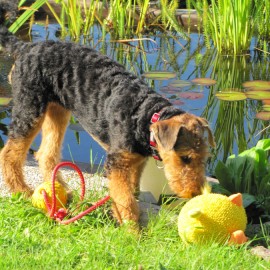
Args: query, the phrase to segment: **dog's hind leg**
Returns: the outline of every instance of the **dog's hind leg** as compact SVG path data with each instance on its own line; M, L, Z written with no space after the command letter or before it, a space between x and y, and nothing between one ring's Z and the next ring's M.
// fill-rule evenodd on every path
M43 117L39 117L41 118L36 119L34 124L30 128L29 119L23 118L26 121L20 121L20 124L15 124L19 122L15 122L13 124L14 130L11 129L9 138L6 144L2 150L0 156L0 161L2 169L2 173L4 180L6 184L9 188L11 192L25 192L28 196L32 192L29 186L24 182L23 171L23 167L26 157L29 148L33 140L40 130L43 119ZM20 125L26 125L27 122L29 129L26 135L14 131L16 128L20 130Z
M39 163L40 170L43 175L44 180L51 180L53 168L60 162L61 158L61 154L62 144L67 126L69 122L72 113L56 103L49 103L46 110L44 120L42 126L42 141L39 149L37 153L36 152L36 157ZM59 172L56 179L64 185L65 185Z

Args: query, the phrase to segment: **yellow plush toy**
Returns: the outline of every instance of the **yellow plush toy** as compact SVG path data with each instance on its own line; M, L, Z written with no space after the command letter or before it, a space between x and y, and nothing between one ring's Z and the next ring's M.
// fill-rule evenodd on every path
M44 198L42 191L45 190L47 194L49 204L51 205L52 203L52 185L51 181L45 181L40 185L36 188L32 196L32 202L33 206L44 210L47 211L47 210ZM60 183L56 181L55 184L56 207L55 209L56 211L58 210L67 204L67 193L65 189Z
M247 218L245 210L242 204L242 196L240 193L232 195L228 197L220 194L208 193L195 197L186 203L181 210L178 221L178 230L180 236L185 243L203 244L213 242L223 244L227 242L227 241L232 244L241 244L247 241L247 238L244 233L247 222Z

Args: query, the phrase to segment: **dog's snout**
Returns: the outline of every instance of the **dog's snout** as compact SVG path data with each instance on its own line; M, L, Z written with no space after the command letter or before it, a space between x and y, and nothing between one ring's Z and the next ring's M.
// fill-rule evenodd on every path
M190 164L192 160L191 157L187 156L181 156L181 160L186 164Z
M197 190L199 191L193 191L191 194L191 196L192 198L201 194L201 190Z

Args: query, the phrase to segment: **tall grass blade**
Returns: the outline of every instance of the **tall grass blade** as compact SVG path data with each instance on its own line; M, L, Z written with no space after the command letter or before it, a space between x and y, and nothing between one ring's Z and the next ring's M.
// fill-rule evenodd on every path
M204 34L206 41L207 47L210 48L210 40L212 40L219 53L226 54L244 54L249 51L251 42L255 29L256 17L255 15L254 0L209 0L211 1L203 0L190 0L191 4L195 7L198 13L203 20ZM267 0L256 0L255 2L265 5L266 5Z
M13 24L9 27L9 31L12 33L16 33L21 26L35 13L38 9L46 3L46 0L37 0L28 8L27 9ZM25 2L21 2L20 4L24 3Z

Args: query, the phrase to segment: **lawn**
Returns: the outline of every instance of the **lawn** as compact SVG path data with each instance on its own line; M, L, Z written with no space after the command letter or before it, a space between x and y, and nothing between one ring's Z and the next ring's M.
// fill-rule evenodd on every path
M252 255L249 250L249 245L244 245L240 247L211 245L207 246L186 246L178 236L177 227L177 213L163 209L158 216L151 216L147 227L143 227L139 235L131 234L126 227L118 227L108 214L108 206L103 207L76 222L69 225L59 225L49 219L39 210L34 208L31 203L20 196L14 196L10 198L0 198L0 269L111 269L210 269L270 269L270 264Z

